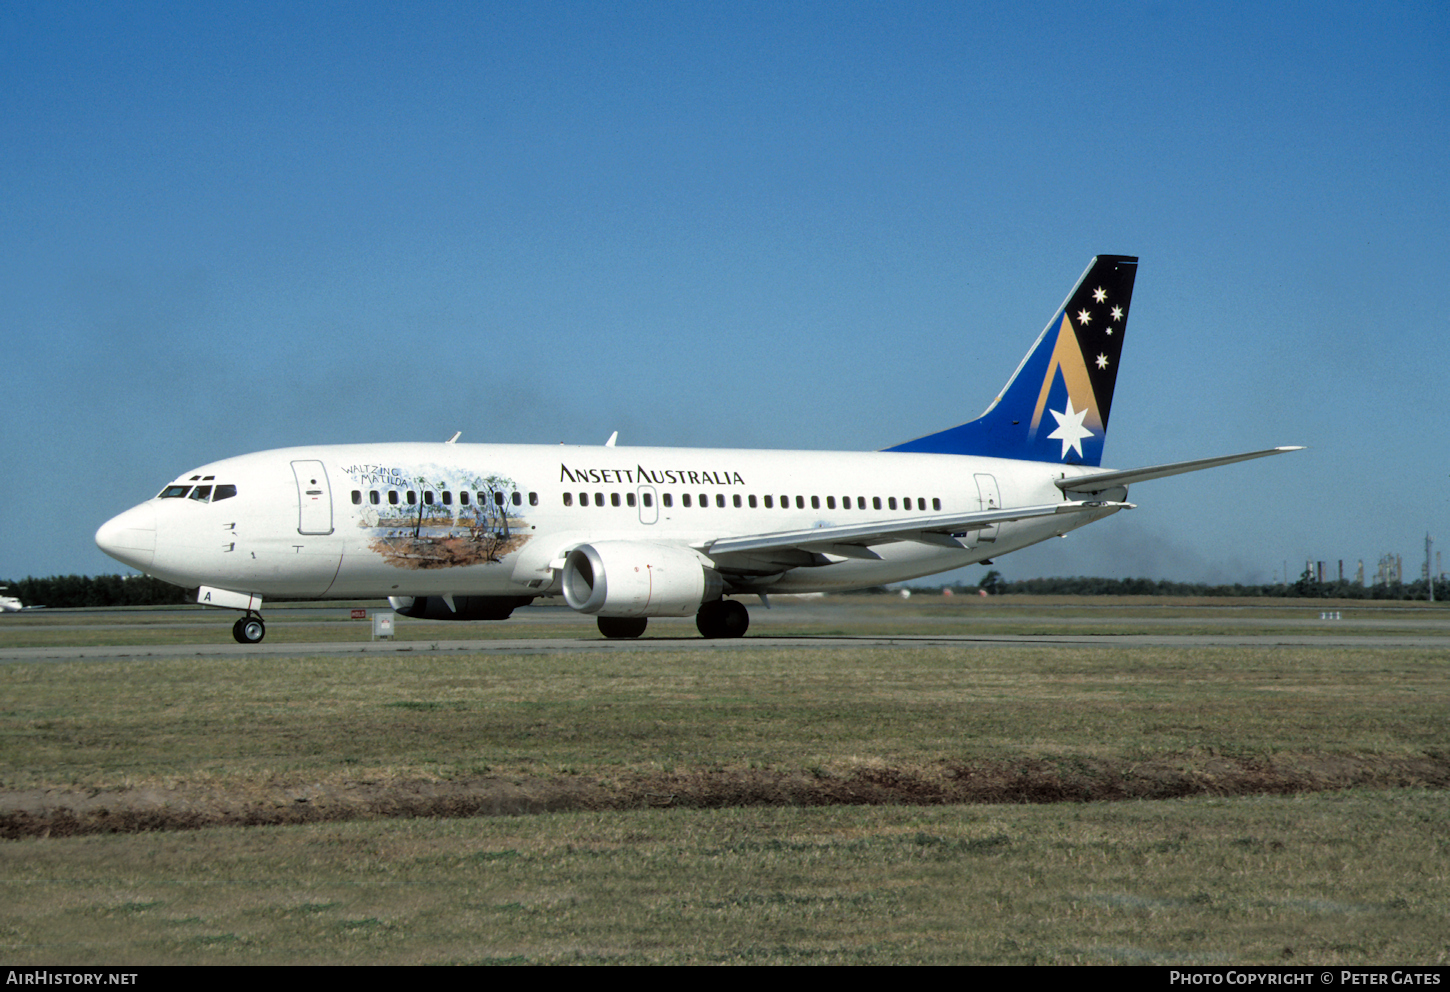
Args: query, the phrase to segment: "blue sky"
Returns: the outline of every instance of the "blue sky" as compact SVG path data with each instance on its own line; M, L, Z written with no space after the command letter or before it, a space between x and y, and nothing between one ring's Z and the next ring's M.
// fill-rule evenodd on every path
M621 444L876 449L975 417L991 400L1094 253L1141 256L1104 463L1122 468L1292 443L1312 450L1133 488L1140 509L997 563L1008 578L1073 574L1264 582L1311 559L1373 562L1389 550L1418 563L1427 531L1450 544L1444 429L1450 226L1450 8L1442 4L979 4L963 3L91 4L9 2L0 8L0 312L10 506L0 525L0 576L119 572L93 545L94 528L196 463L268 447L372 439L600 443L617 428Z

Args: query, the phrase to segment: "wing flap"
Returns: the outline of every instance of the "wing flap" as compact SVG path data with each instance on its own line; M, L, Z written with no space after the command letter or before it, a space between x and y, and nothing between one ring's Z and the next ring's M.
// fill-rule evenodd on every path
M771 552L789 549L857 558L880 558L869 550L869 545L905 541L963 548L954 535L993 524L1065 514L1132 508L1130 503L1099 500L1047 504L1020 508L931 515L830 527L821 527L748 536L723 538L694 545L700 550L710 555L746 552Z

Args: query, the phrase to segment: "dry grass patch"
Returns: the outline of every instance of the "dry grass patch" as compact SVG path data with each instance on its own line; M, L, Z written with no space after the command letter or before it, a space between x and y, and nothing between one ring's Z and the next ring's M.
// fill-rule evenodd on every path
M1361 785L1443 785L1450 675L1436 653L1423 651L1280 649L969 649L922 647L899 650L676 652L575 654L268 657L1 666L0 828L12 835L230 822L276 823L387 815L459 815L544 809L755 803L1028 801L1293 791Z
M0 935L12 963L875 963L1438 964L1446 959L1450 806L1445 792L1374 791L1279 797L1015 806L752 808L569 813L538 817L391 821L22 841L0 846Z

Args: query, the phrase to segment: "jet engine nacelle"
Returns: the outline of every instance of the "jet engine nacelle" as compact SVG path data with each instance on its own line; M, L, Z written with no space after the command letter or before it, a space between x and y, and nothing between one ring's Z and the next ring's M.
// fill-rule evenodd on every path
M568 554L562 574L563 595L568 605L581 613L610 617L694 616L701 604L721 598L722 580L707 558L688 548L642 542L609 541L576 547Z
M530 604L533 597L489 596L453 596L453 604L456 609L451 609L445 599L439 596L417 597L390 597L389 601L397 613L413 618L436 620L481 621L508 619L513 609Z

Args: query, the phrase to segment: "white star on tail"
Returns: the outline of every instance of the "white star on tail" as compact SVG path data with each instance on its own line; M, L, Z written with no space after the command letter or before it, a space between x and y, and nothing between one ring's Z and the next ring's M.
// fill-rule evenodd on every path
M1109 361L1105 354L1099 354L1096 359L1096 364L1098 369L1103 370L1107 368Z
M1070 449L1075 450L1079 457L1083 456L1081 441L1092 436L1092 431L1082 424L1088 410L1074 411L1070 397L1066 405L1066 410L1063 414L1053 410L1048 411L1057 419L1058 427L1047 437L1062 441L1062 451L1060 457L1065 459Z
M1102 303L1106 301L1106 292L1100 287L1094 290L1093 295L1095 302Z

